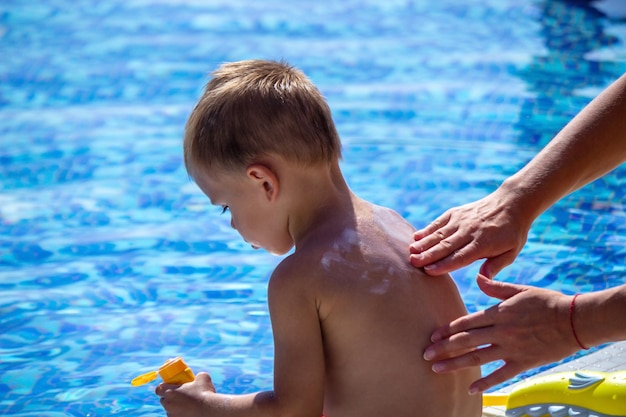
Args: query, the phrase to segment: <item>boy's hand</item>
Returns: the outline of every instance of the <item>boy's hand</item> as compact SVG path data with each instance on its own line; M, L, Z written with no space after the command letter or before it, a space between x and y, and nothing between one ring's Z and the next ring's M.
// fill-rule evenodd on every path
M211 394L216 392L214 385L210 377L207 373L201 372L196 375L195 381L181 385L175 385L162 383L156 388L155 393L161 398L160 401L167 414L168 417L201 417L206 416L210 407L209 398Z

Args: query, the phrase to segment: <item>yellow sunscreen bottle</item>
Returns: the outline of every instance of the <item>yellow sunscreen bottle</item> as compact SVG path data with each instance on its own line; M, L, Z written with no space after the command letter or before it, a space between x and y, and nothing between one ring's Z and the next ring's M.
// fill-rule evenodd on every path
M193 381L195 378L193 371L188 366L179 356L168 360L157 370L146 373L135 378L131 381L131 385L136 386L143 385L156 379L159 374L165 383L172 384L181 384Z

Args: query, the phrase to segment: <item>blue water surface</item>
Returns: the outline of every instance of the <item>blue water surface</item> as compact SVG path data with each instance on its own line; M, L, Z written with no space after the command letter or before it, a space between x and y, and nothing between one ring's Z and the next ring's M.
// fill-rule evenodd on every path
M170 357L180 355L196 370L209 370L220 392L245 393L272 387L273 348L266 303L266 279L280 258L247 247L186 175L180 156L183 126L211 71L222 62L251 58L284 59L305 71L327 97L344 144L343 170L352 189L365 199L394 208L419 228L447 209L485 196L536 154L583 106L626 70L626 6L623 1L397 0L298 1L190 0L3 0L0 7L0 414L7 416L163 416L153 385L132 389L129 379L157 367ZM536 221L518 261L500 274L499 279L532 284L569 293L605 288L625 282L626 218L624 203L626 167L622 167L557 203ZM479 263L452 273L471 312L496 303L480 293L474 282Z

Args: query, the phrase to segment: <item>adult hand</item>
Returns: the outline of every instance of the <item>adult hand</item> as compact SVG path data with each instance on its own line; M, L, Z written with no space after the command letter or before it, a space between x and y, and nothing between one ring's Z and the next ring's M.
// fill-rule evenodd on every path
M477 366L502 359L506 363L494 372L472 383L469 389L470 393L482 392L495 385L501 383L526 370L567 357L579 350L569 322L569 311L571 298L558 292L539 288L494 281L479 275L477 281L481 290L489 296L499 298L502 302L486 310L464 316L436 330L430 339L435 342L424 351L425 360L434 361L433 370L439 373L449 372L472 366Z
M206 416L210 406L208 399L211 394L216 392L215 388L210 377L207 373L201 372L196 375L195 381L179 385L175 385L162 383L156 388L155 392L160 398L161 404L165 410L168 417L199 417Z
M480 269L483 275L492 277L515 259L525 243L530 226L535 219L562 197L598 178L626 161L626 74L624 74L601 93L559 132L552 141L518 172L505 180L497 190L481 200L449 210L425 228L416 232L414 236L415 241L411 246L411 263L417 267L423 267L429 275L439 275L467 265L480 258L488 258Z
M515 204L515 192L500 188L493 193L475 202L450 209L423 229L417 231L414 235L415 242L410 245L410 260L413 266L422 267L430 275L440 275L468 265L478 259L487 258L480 269L480 273L488 277L493 277L501 270L513 262L524 246L534 217L530 217Z

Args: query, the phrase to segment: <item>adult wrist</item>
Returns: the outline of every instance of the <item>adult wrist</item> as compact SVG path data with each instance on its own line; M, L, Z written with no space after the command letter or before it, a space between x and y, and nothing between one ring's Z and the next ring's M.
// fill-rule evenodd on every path
M578 346L579 347L584 350L588 350L590 348L581 341L579 334L577 330L577 322L581 321L577 319L580 314L580 310L577 315L576 308L576 299L582 294L576 294L571 297L569 312L569 321L572 335L574 338Z
M577 334L583 344L588 347L595 346L605 343L626 340L626 325L622 319L626 314L626 283L618 286L599 291L585 293L578 297L575 302L574 322Z
M515 175L505 180L501 185L494 193L498 201L498 205L507 211L509 217L527 231L529 230L534 220L545 210L538 202L534 191L522 183Z

